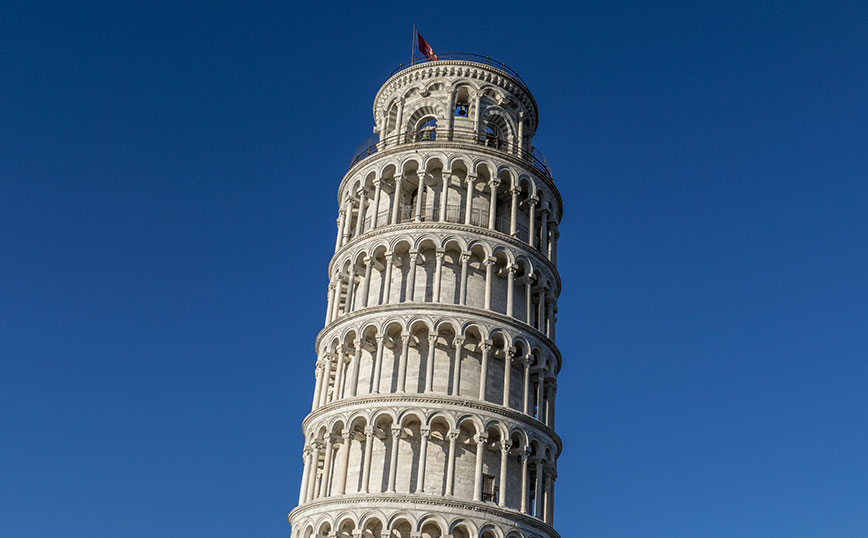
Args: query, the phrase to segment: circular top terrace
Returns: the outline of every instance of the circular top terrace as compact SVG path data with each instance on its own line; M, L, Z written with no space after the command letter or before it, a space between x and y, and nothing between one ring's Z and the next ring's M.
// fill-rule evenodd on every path
M468 53L437 53L438 61L423 61L413 64L403 64L394 70L383 84L374 99L373 113L376 118L379 111L385 108L393 94L415 82L441 77L462 77L496 85L516 97L523 105L528 114L528 127L535 133L539 120L539 114L536 102L524 81L516 71L502 63L485 56Z

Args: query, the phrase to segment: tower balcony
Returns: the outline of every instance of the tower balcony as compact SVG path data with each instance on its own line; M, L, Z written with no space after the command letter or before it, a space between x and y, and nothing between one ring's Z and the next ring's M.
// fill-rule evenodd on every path
M374 134L359 146L353 155L349 167L351 168L358 163L379 152L392 149L411 150L439 147L475 146L505 154L525 161L540 173L551 180L553 178L551 169L546 159L540 151L535 148L531 151L527 151L515 143L503 139L492 133L483 133L471 130L455 129L450 130L436 127L427 127L414 132L407 132L389 136L381 140L378 134Z

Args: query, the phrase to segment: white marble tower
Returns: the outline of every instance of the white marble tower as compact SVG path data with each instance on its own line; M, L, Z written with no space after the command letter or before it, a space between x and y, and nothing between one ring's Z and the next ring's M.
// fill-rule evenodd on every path
M375 137L357 152L338 190L339 211L335 252L328 269L330 280L325 325L316 340L316 382L311 413L304 419L304 470L298 505L289 515L294 538L553 538L554 487L561 442L554 430L556 379L562 360L555 343L555 317L561 282L556 268L558 228L563 206L546 162L533 152L532 140L538 124L537 105L521 77L506 66L482 56L440 54L440 59L398 68L381 87L374 101Z

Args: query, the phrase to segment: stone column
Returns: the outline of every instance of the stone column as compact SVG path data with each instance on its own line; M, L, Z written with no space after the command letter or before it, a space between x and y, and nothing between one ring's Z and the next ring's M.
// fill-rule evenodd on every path
M395 493L397 472L399 442L402 430L400 426L391 426L391 433L392 437L391 442L391 448L390 467L388 481L388 492Z
M488 258L484 260L485 270L485 284L484 305L484 309L491 310L491 297L493 281L493 267L496 260L493 258Z
M541 332L545 334L545 302L546 292L545 288L539 288L538 305L538 323L536 328Z
M391 224L393 225L398 224L400 220L399 217L400 208L402 192L402 188L403 178L399 175L394 176L395 185L393 205L391 219Z
M554 322L554 296L548 296L546 303L546 324L545 331L546 335L549 339L553 339Z
M539 250L543 255L547 257L548 247L548 210L544 209L541 212L541 226L540 241Z
M359 236L363 233L364 229L364 222L367 192L364 188L363 188L358 191L357 196L359 200L359 206L355 230L355 237Z
M518 230L518 223L517 218L520 189L514 187L510 189L511 197L510 226L509 232L511 236L516 237Z
M361 293L362 295L362 301L361 305L363 308L368 306L370 285L373 264L375 259L367 255L364 259L365 267L365 274Z
M515 352L514 348L508 347L505 349L504 370L503 395L502 405L505 407L509 407L509 402L511 378L511 364Z
M465 338L457 335L454 340L455 350L455 362L453 370L452 387L452 391L451 395L458 396L460 392L460 377L462 362L462 357L463 345Z
M552 477L553 467L546 467L545 471L545 475L543 499L544 499L543 506L543 519L545 523L551 524L551 514L553 495L553 482Z
M337 251L342 245L343 232L344 222L346 211L342 206L339 210L339 215L337 221L337 232L335 246L335 251Z
M501 182L493 178L488 184L490 190L489 211L489 215L488 228L491 230L495 230L496 224L496 218L497 188Z
M373 376L373 393L378 394L380 390L380 383L385 339L385 335L378 335L375 337L377 344L377 348Z
M499 493L498 504L502 507L506 507L507 475L508 453L512 446L511 440L501 440L500 446L501 446L500 472L499 481Z
M528 275L525 280L526 312L526 322L529 326L533 326L532 315L532 275Z
M478 177L472 175L468 175L466 179L467 184L466 199L465 215L464 224L469 225L471 224L471 219L472 205L474 190L474 184Z
M481 103L482 91L478 91L474 93L474 129L478 137L480 131Z
M315 377L316 381L314 394L311 411L315 410L318 406L322 389L323 383L323 376L322 372L323 368L322 364L318 361L315 368Z
M525 447L520 453L522 473L521 491L522 493L520 504L520 511L523 513L529 513L527 503L529 494L528 487L529 480L528 469L528 458L530 453Z
M446 222L447 209L448 189L451 176L451 170L443 170L441 174L442 177L440 203L439 222Z
M419 463L416 487L415 493L425 493L424 489L426 466L428 441L431 432L430 427L424 426L420 428L420 444Z
M554 430L555 425L555 404L557 388L555 379L553 378L549 385L546 409L546 424Z
M370 425L366 425L364 431L366 440L363 465L362 487L364 493L370 493L370 479L371 461L373 445L374 427Z
M533 358L532 355L528 354L522 360L522 364L524 368L524 377L523 400L523 410L524 414L529 415L530 401L530 370Z
M514 264L510 264L507 268L507 295L506 316L515 317L514 310L514 297L515 277L518 267Z
M405 294L405 302L414 302L415 288L416 264L417 266L418 251L414 250L409 250L407 288Z
M340 296L342 291L343 285L343 279L340 274L336 273L335 278L335 295L332 307L333 307L331 318L332 321L337 320L339 316L340 308Z
M476 445L476 458L475 465L474 488L473 501L481 501L483 460L485 447L488 438L487 434L478 434L475 439Z
M326 438L325 453L325 460L323 470L322 480L320 484L320 488L318 497L324 497L329 495L328 487L329 489L331 463L333 452L333 441L331 436L329 433Z
M446 484L446 490L445 495L449 496L453 495L454 487L455 455L456 441L459 435L459 430L450 430L447 435L449 442L449 447L447 459Z
M334 388L332 401L337 401L342 398L343 386L343 375L345 368L345 362L344 358L345 352L344 348L339 348L336 355L336 371L335 388Z
M371 216L371 229L375 229L378 224L378 217L382 187L382 179L375 179L374 181L375 191L373 205L373 212Z
M353 434L351 430L347 429L342 431L343 445L343 451L341 455L341 464L339 477L337 494L342 495L346 493L346 488L350 450L351 442Z
M298 504L300 505L307 501L307 491L310 469L310 464L312 449L308 446L306 446L303 451L303 473Z
M325 366L323 379L322 382L322 389L320 395L320 399L319 406L325 405L328 401L328 393L330 384L332 355L331 353L326 353L324 357Z
M439 303L441 299L440 300L442 270L442 266L446 251L437 249L435 253L436 262L433 286L433 302Z
M460 305L466 305L468 271L469 267L470 253L462 253L460 257L461 264L460 287Z
M390 291L392 278L391 277L393 270L395 256L394 253L386 253L385 257L386 259L386 267L384 273L384 295L383 304L390 304Z
M335 299L335 292L336 286L334 282L330 282L328 289L327 306L325 324L329 324L332 320L332 316L333 302Z
M348 195L345 201L346 213L344 216L344 225L342 237L342 245L344 245L350 240L351 236L351 225L352 221L353 209L352 203Z
M534 516L539 519L542 519L543 497L542 489L543 487L543 461L538 457L535 463L536 470L535 491Z
M518 115L518 121L517 133L518 139L518 151L519 155L523 155L524 151L524 134L525 114L522 110Z
M347 284L347 294L344 307L344 313L347 314L351 313L353 310L353 295L355 283L355 273L353 267L348 275Z
M538 372L537 395L537 412L536 417L540 422L544 422L545 418L545 413L544 409L545 405L545 372L541 368Z
M356 397L358 390L358 382L361 358L363 347L362 337L360 336L357 338L355 351L351 367L353 367L351 371L349 397Z
M535 228L535 209L539 199L535 196L531 196L528 200L529 208L529 232L528 243L531 248L534 248L536 245Z
M424 180L425 170L417 172L417 176L419 179L418 183L416 205L415 203L414 220L416 222L422 222L422 200L425 189Z
M551 262L555 265L557 264L557 241L559 238L559 234L557 222L553 220L551 226L552 229L551 234L552 239L550 245L550 258Z
M406 384L406 373L408 360L409 344L411 336L410 334L401 334L402 346L401 354L399 358L398 373L398 377L397 381L398 383L397 392L406 392L405 388Z
M306 496L307 501L313 500L317 490L316 485L316 479L318 470L320 453L322 445L316 441L313 445L313 453L311 459L311 467L309 472L310 474L307 485L308 488Z
M446 110L448 121L447 125L448 133L448 140L452 140L454 125L454 120L456 113L456 102L455 104L456 95L455 88L447 86L446 90L448 94L448 106Z
M428 352L425 379L425 392L429 393L433 392L434 361L435 352L436 348L435 348L438 336L436 332L428 335Z
M492 346L491 342L483 342L480 344L481 352L481 366L479 390L478 399L484 401L485 401L487 379L487 375L489 352Z
M401 144L403 141L404 126L403 125L404 98L400 98L398 102L398 106L396 126L396 144Z

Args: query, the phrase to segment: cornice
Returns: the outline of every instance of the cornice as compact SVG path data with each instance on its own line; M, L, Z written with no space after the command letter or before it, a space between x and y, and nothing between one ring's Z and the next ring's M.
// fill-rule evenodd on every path
M440 406L447 405L462 409L471 409L505 417L533 428L549 437L554 443L557 448L557 457L562 452L562 442L555 430L537 419L516 410L499 405L459 396L437 395L430 394L418 395L406 394L383 394L349 397L325 404L309 413L302 422L302 432L306 431L309 425L317 420L334 412L340 412L357 407L364 409L370 409L372 404L394 405L399 403L404 410L414 405L425 404L432 406ZM439 411L443 407L436 407Z
M502 232L482 227L450 222L409 222L405 223L383 225L353 238L336 251L329 263L327 275L331 277L335 261L347 251L369 239L373 239L391 232L403 232L414 229L459 231L478 235L498 240L520 249L524 254L545 266L554 277L557 287L557 296L559 296L562 289L562 282L556 265L527 243Z
M406 509L408 505L419 506L428 506L445 509L451 512L457 509L467 512L498 517L527 526L549 535L553 538L560 538L559 533L550 525L541 520L516 510L507 509L494 505L474 501L458 500L450 497L418 494L396 493L394 494L352 494L322 498L302 504L291 511L288 515L288 522L293 525L293 520L303 516L308 512L316 513L321 509L328 509L332 507L351 505L370 506L381 508L393 507L397 509Z
M320 348L321 339L331 331L343 324L348 324L374 315L405 311L412 316L417 316L421 313L432 312L442 313L446 312L461 315L471 314L501 323L507 324L518 331L525 332L530 334L548 348L556 360L557 366L555 374L559 374L562 364L562 356L555 343L539 330L516 319L496 312L466 306L428 302L408 302L396 304L382 305L361 308L353 312L344 315L324 326L318 334L315 340L315 354Z

